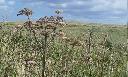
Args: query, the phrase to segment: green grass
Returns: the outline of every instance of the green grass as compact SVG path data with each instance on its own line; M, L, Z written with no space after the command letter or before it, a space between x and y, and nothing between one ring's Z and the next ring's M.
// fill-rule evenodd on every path
M100 27L97 26L93 27L94 28L94 32L97 36L101 36L103 32L105 35L105 33L108 34L111 41L116 44L117 43L126 43L127 31L126 27L117 27L119 26L112 28L114 27L108 26L110 27L105 26L101 27L100 25ZM79 37L80 36L84 33L86 34L89 28L90 30L92 28L91 25L87 26L78 25L80 26L72 27L68 27L64 28L64 32L66 32L67 36L75 37Z
M0 25L11 26L17 25L16 24L15 22L3 22L5 23L1 22L0 21Z

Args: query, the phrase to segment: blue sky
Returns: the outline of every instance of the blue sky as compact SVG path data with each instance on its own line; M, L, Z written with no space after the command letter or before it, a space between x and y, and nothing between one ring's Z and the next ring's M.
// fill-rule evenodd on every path
M0 21L2 20L2 16L7 16L8 21L13 21L17 20L18 21L22 20L26 20L26 17L24 16L19 16L17 17L16 15L19 10L25 7L32 9L34 13L33 14L32 19L35 20L39 18L47 15L48 16L55 15L54 11L57 9L61 9L63 10L63 14L64 18L68 20L72 20L88 22L108 23L112 23L125 24L127 21L128 14L127 7L127 0L0 0Z

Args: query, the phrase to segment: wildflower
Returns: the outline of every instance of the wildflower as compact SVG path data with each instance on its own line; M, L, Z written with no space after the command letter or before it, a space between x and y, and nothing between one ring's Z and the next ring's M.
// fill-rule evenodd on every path
M36 64L36 62L34 61L29 61L26 63L31 64Z

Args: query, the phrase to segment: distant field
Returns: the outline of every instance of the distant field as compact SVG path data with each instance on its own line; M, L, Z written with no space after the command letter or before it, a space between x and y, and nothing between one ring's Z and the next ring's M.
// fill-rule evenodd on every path
M11 26L13 26L17 23L13 22L3 22L5 23L1 22L0 21L0 25Z
M114 44L114 42L117 43L126 43L127 31L126 27L121 26L123 27L115 26L116 27L107 26L97 26L91 27L94 25L81 26L83 25L79 25L75 27L68 27L64 28L64 30L70 37L71 35L75 37L78 36L79 36L84 33L87 33L88 29L94 28L92 29L94 29L94 33L98 36L101 36L102 33L105 33L109 35L109 37Z

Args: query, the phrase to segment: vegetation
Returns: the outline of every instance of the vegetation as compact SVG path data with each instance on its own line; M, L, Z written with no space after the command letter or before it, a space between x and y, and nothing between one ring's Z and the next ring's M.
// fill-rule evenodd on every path
M24 12L27 17L28 17L28 21L23 24L24 25L16 26L11 26L1 25L0 34L0 77L128 77L128 63L127 38L127 31L126 27L122 26L122 27L113 26L109 26L81 25L70 25L66 24L66 25L62 24L63 19L64 18L59 16L60 13L58 9L56 12L58 16L49 17L45 17L42 19L38 20L38 24L33 24L33 23L30 19L29 15L33 15L31 11ZM49 21L53 21L50 24Z

